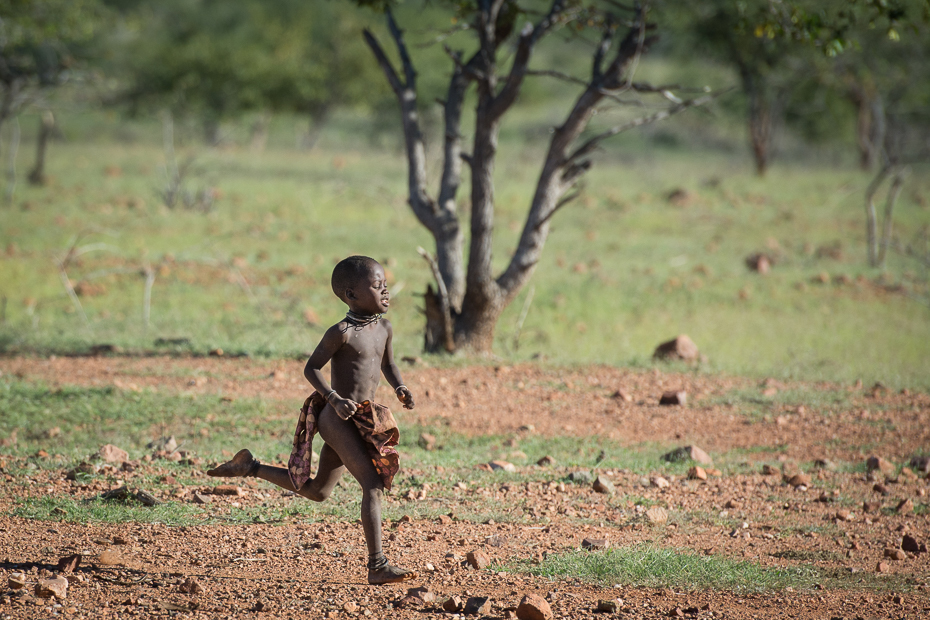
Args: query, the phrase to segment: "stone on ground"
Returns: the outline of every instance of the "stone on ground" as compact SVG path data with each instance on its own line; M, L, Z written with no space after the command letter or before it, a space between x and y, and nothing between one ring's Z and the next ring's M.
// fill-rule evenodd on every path
M21 572L13 572L8 575L8 588L11 590L19 590L25 588L26 584L26 575Z
M886 476L894 476L896 468L894 464L884 458L877 456L870 456L866 462L866 467L869 472L877 471Z
M183 593L192 594L196 595L201 594L205 591L203 585L193 578L189 577L179 585L178 590Z
M908 559L905 551L901 549L889 548L884 548L884 557L894 561L902 561Z
M488 597L470 597L467 600L462 610L465 614L475 615L480 614L482 615L490 613L491 609L491 599Z
M609 479L604 476L599 475L592 484L594 492L610 495L614 494L614 486Z
M516 470L515 466L508 462L500 460L495 460L488 463L491 470L498 471L505 471L511 473L515 472Z
M219 495L236 496L241 497L245 495L244 490L240 487L233 485L221 485L219 486L213 487L212 492L213 495Z
M693 361L699 359L700 354L697 345L686 335L682 334L675 338L666 342L662 343L655 349L653 357L657 359Z
M584 538L581 544L582 548L591 551L601 550L605 549L609 547L609 541L605 539Z
M807 474L803 473L799 473L790 477L787 481L789 485L796 488L801 486L808 487L811 485L811 477Z
M688 478L694 480L699 480L706 481L708 476L706 471L702 467L698 466L692 466L688 472Z
M458 596L452 595L442 603L442 607L444 611L451 613L457 613L462 611L464 605L462 599Z
M580 471L571 472L569 475L569 479L573 482L585 484L591 484L594 479L590 471L586 470L578 470Z
M668 518L668 514L666 510L659 506L654 506L646 511L645 516L650 523L657 524L663 524L667 522Z
M436 594L427 587L422 586L420 587L412 588L408 589L406 595L409 597L415 597L426 603L431 603L437 600Z
M519 620L551 620L553 617L553 613L549 604L543 597L533 593L527 593L522 598L516 610L516 615Z
M556 461L552 456L546 455L541 458L537 461L537 465L545 467L545 466L549 466L554 465Z
M709 455L703 450L696 446L691 445L678 448L662 456L665 461L672 462L687 460L692 460L703 465L712 465L713 461Z
M74 571L78 566L83 556L80 554L72 554L74 555L65 556L60 558L57 563L57 568L59 573L66 574Z
M667 488L671 485L668 480L661 476L652 476L649 481L651 486L661 489Z
M35 588L35 595L40 598L48 598L65 599L67 596L67 591L69 583L66 578L59 576L54 578L44 579L39 579Z
M467 553L466 560L474 569L482 570L486 568L490 565L491 561L490 557L483 551L479 549L477 549Z
M616 613L622 608L623 604L620 599L613 599L609 600L599 600L596 609L597 613Z
M899 502L896 507L895 511L899 514L905 515L910 514L914 512L914 506L913 502L909 499L904 499Z
M94 458L110 463L121 463L129 460L129 456L127 452L111 444L106 444L101 447L93 457Z
M687 392L680 390L674 390L670 391L667 391L662 394L659 400L659 405L666 406L684 406L687 402Z
M436 441L436 437L428 433L421 433L418 439L418 445L423 449L427 451L431 451L435 449Z

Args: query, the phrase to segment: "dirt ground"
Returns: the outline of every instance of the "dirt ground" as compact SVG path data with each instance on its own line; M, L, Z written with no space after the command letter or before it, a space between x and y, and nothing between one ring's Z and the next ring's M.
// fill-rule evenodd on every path
M446 618L467 616L442 610L441 602L449 596L490 598L490 607L475 617L510 618L524 594L535 593L548 600L555 618L843 618L930 618L930 554L918 548L930 543L930 478L911 458L930 449L930 395L918 393L890 393L879 386L813 386L850 395L840 406L785 404L764 415L748 416L724 397L735 389L768 397L800 387L779 382L599 367L549 369L531 365L435 369L416 364L405 368L405 380L418 397L416 411L403 413L405 419L429 425L456 420L456 429L469 433L607 436L624 445L653 442L700 446L712 455L739 448L758 461L743 473L708 476L707 480L670 478L668 485L621 470L598 471L613 483L618 494L635 494L667 507L673 518L658 524L646 521L639 505L618 506L586 485L559 485L571 471L554 464L548 482L464 487L457 496L513 502L518 495L526 513L522 523L472 523L453 519L385 522L386 552L396 563L416 569L421 576L410 584L376 587L366 585L362 567L365 550L360 524L330 521L176 527L142 524L71 524L0 516L0 618L223 617L274 618ZM605 539L610 547L627 547L641 542L779 567L811 565L842 577L850 587L759 593L600 586L471 568L464 559L469 551L482 550L492 561L539 560L549 553L578 549L584 539ZM116 386L120 388L219 394L232 398L260 396L299 402L307 392L300 362L217 358L0 358L0 372L53 385ZM105 489L65 480L64 471L38 471L15 495L93 497ZM59 557L82 554L65 599L42 599L31 594L37 580L55 573ZM270 486L250 479L241 484L245 496L212 496L214 502L259 505L270 497L295 502ZM897 466L890 472L851 473L831 467L833 462L862 462L874 454ZM14 504L14 478L0 469L0 513L8 515ZM801 484L787 482L794 463L822 461ZM686 406L658 406L659 395L671 389L688 392ZM435 601L405 599L408 587L426 586L436 597ZM599 600L623 599L615 613L595 613ZM5 588L11 574L25 572L26 589ZM182 502L213 485L205 480L204 487L184 490L170 498ZM715 515L698 523L674 515ZM390 496L389 502L419 501Z

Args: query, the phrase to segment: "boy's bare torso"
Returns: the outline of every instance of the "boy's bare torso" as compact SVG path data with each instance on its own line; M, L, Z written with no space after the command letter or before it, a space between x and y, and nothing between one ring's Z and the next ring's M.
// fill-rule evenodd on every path
M345 320L329 329L342 332L342 346L334 352L331 361L331 384L340 396L359 403L374 398L375 392L380 382L387 344L391 332L390 325L387 319L382 318L364 327L354 327Z

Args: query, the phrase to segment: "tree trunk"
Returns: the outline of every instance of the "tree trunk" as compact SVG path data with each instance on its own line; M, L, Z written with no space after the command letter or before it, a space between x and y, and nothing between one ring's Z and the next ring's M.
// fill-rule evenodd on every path
M251 153L263 153L267 145L269 126L271 118L270 113L266 111L261 111L251 126L250 149Z
M856 107L857 113L857 122L856 126L857 144L860 155L860 167L864 170L872 170L879 161L885 138L885 118L883 102L879 94L871 91L861 84L857 83L850 87L850 98Z
M55 120L51 111L46 110L42 116L37 137L36 156L35 164L28 176L28 180L31 185L38 186L44 185L46 181L44 170L45 164L47 144L50 137L54 130Z
M745 88L749 98L749 127L750 143L758 176L765 176L769 162L772 122L771 107L764 91L764 87L759 82L763 79L758 76L744 77Z

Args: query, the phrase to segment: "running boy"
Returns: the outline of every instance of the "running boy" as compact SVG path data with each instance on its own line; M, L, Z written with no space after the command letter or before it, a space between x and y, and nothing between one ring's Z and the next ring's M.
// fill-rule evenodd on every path
M395 449L399 436L396 423L389 409L372 401L382 373L406 409L414 409L414 398L403 382L393 358L391 323L382 316L389 309L390 297L382 266L372 258L353 255L337 264L332 275L332 290L350 308L345 318L328 330L306 364L304 375L316 390L304 403L294 439L294 445L287 469L259 463L247 449L240 450L230 461L206 472L213 477L255 476L319 503L327 499L343 473L348 470L362 486L361 519L368 549L368 583L374 585L406 581L416 577L415 573L390 565L382 552L381 535L381 502L383 489L390 490L392 479L398 468L398 456ZM317 475L310 479L311 441L317 431L323 439ZM331 361L331 383L327 383L321 369Z

